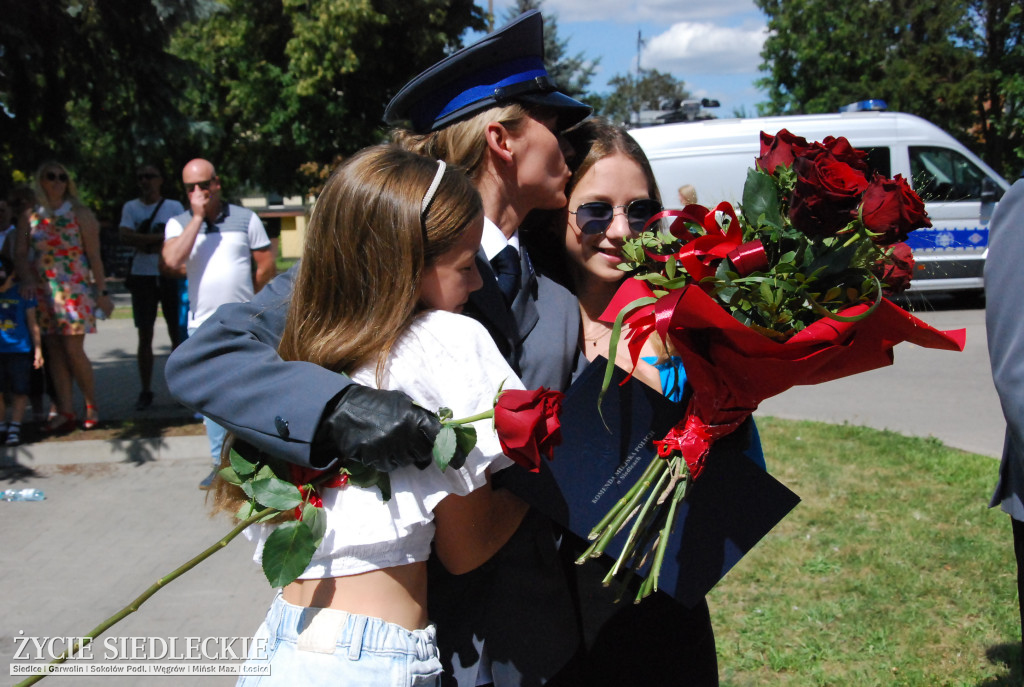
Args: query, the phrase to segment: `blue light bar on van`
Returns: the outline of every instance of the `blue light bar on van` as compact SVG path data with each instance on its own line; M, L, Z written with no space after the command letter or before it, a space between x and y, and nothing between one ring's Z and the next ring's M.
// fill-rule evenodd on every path
M870 99L852 103L839 107L838 111L841 113L846 112L883 111L887 109L887 104L884 100L876 99Z

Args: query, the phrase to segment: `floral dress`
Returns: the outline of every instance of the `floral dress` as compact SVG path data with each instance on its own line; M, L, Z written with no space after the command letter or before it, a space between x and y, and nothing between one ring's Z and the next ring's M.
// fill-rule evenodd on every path
M34 265L38 277L37 300L37 316L42 334L71 335L96 333L94 310L96 306L88 260L84 250L81 231L69 200L52 213L39 209L31 216L31 243L35 254Z

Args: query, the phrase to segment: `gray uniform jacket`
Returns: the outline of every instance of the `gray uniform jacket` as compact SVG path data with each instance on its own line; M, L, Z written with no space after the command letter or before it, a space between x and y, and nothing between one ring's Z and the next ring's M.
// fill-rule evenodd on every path
M490 561L471 573L455 577L432 564L429 587L430 618L438 625L446 684L474 687L483 638L496 687L541 685L573 656L580 643L579 628L550 521L532 509L515 535ZM309 363L283 361L275 353L285 321L295 268L273 280L250 303L224 305L169 357L166 369L168 386L175 398L207 415L258 448L302 465L309 465L310 446L326 406L350 381L345 377ZM545 277L535 275L524 260L522 287L510 310L506 308L491 268L480 252L477 261L485 287L472 294L465 313L481 321L527 388L542 386L563 390L569 384L578 347L579 317L577 301L567 290ZM548 471L535 475L514 467L497 474L509 473L506 485L515 492L537 482L553 482Z
M991 221L989 250L984 273L986 300L986 321L988 344L993 377L1007 424L998 483L990 505L999 505L1016 520L1024 521L1024 309L1022 302L1024 283L1024 178L1017 181L1000 201Z

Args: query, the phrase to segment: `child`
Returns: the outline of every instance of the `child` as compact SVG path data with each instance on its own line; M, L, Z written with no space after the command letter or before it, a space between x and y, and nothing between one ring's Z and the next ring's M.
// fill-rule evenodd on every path
M0 432L6 433L5 444L9 446L18 446L22 442L21 427L29 397L31 372L44 366L40 331L36 318L36 303L34 298L23 298L15 284L16 280L12 261L5 255L0 255ZM11 418L7 423L4 397L9 394L11 399Z
M523 388L481 324L457 314L482 281L474 263L483 228L481 197L463 174L436 161L389 146L376 146L353 156L330 177L314 209L279 351L285 359L307 361L349 376L358 384L405 392L420 406L433 410L445 406L460 418L490 408L498 388ZM264 639L273 674L258 684L438 685L441 671L434 626L427 620L427 562L432 545L442 565L459 575L486 562L512 535L526 513L526 506L506 490L490 490L490 473L508 465L490 421L476 422L477 444L461 469L410 466L390 472L393 497L384 503L378 490L351 486L322 490L328 530L306 571L278 595L255 639ZM271 525L252 528L258 538L257 560ZM249 660L257 666L262 662L257 641ZM216 493L222 502L228 488L221 484Z

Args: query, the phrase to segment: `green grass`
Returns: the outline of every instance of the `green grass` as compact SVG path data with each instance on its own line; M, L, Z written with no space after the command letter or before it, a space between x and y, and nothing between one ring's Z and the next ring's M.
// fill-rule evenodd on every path
M801 503L709 594L723 687L788 685L1020 686L1020 633L1010 521L1000 510L986 508L999 471L997 460L945 447L938 440L913 438L867 428L758 418L770 472L803 498Z
M298 261L298 258L286 258L278 256L275 263L277 274L281 274L287 271Z

